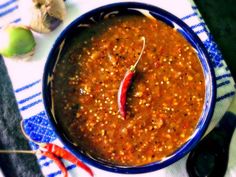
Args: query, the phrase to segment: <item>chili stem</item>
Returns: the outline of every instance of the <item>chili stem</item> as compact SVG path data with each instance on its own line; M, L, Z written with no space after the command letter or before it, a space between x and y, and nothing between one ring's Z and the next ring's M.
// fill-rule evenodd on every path
M144 49L146 44L145 41L146 43L145 38L143 35L141 38L142 42L143 40L143 45L141 51L137 60L134 65L132 65L130 70L134 71L141 58L144 51Z
M135 74L136 67L141 58L142 55L144 51L145 45L145 37L143 36L142 35L141 39L143 42L142 50L141 51L138 58L133 66L132 64L130 68L127 72L126 72L124 77L122 81L121 82L118 92L118 105L119 111L121 115L125 120L126 116L126 102L127 94L128 90L132 83L132 80Z
M13 153L20 154L34 154L38 151L26 150L0 150L0 154L9 154Z

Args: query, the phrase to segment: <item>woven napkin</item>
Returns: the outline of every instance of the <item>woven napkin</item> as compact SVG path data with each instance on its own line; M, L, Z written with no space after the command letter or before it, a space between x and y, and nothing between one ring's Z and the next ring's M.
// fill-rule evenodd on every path
M67 0L66 3L68 13L64 22L54 31L48 34L35 34L37 44L35 54L30 61L15 61L7 59L4 59L14 89L16 98L21 115L24 120L24 127L27 134L33 139L42 142L52 142L63 146L49 124L42 100L42 78L43 70L48 53L56 38L65 27L77 17L90 10L97 7L114 2L120 2L117 0L99 0L95 1L91 0ZM214 127L226 111L232 100L232 97L235 93L235 84L228 68L223 58L206 25L194 3L190 0L155 0L136 0L136 2L140 2L152 4L164 9L170 12L178 17L191 27L193 31L197 34L204 44L210 55L211 60L213 64L216 76L217 86L217 101L214 113L213 118L207 131L208 132ZM1 0L0 5L0 28L9 23L16 23L20 24L24 23L24 13L27 9L27 6L18 6L18 0ZM186 156L172 165L158 171L143 174L135 175L140 177L169 176L167 177L176 176L183 177L188 176L185 168L186 160ZM55 164L49 159L42 156L38 156L38 162L41 167L43 174L50 177L61 176L61 172ZM236 156L236 146L233 147L232 144L236 144L236 134L235 132L231 144L228 169L226 175L228 177L236 176L236 159L232 158ZM86 177L88 174L74 165L66 161L65 163L71 177L81 176ZM134 175L116 174L91 167L97 177L102 177L106 176L115 177L133 176ZM33 149L38 147L31 142L30 143ZM124 3L126 0L122 0Z

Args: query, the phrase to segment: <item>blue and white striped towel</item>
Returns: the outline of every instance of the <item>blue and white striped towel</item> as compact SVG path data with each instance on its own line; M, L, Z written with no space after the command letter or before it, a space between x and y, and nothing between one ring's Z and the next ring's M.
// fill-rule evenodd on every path
M19 109L23 119L25 119L25 129L27 134L33 139L44 142L51 142L61 144L51 128L46 115L42 101L41 86L41 82L43 70L46 58L53 43L60 32L75 18L93 8L114 2L119 2L119 0L99 0L95 1L91 0L68 0L66 4L68 12L66 20L61 26L51 33L42 35L38 34L35 34L37 42L36 52L31 61L25 62L18 62L6 59L5 61L13 86ZM158 0L136 0L136 1L148 3L158 6L174 14L180 18L193 29L203 42L209 53L213 62L216 75L217 85L217 102L216 107L212 121L208 129L208 131L212 129L226 111L235 93L235 84L226 64L216 44L213 40L202 18L199 13L197 8L191 0L164 0L166 1ZM1 0L0 5L0 27L9 23L24 23L24 11L27 11L27 5L18 7L18 0ZM168 177L175 176L183 177L187 175L185 167L186 157L168 167L158 171L144 174L136 175L141 177L168 176ZM39 156L38 161L44 175L49 177L60 176L61 172L52 161L44 157ZM229 164L226 176L231 177L236 176L236 158L232 158L236 156L236 146L231 146L229 160ZM88 176L84 171L77 168L73 164L66 163L70 176ZM101 177L108 176L113 177L126 176L128 175L110 173L92 167L97 177ZM236 133L235 133L231 144L236 144ZM32 148L36 148L33 143L31 143ZM21 0L20 3L25 1Z

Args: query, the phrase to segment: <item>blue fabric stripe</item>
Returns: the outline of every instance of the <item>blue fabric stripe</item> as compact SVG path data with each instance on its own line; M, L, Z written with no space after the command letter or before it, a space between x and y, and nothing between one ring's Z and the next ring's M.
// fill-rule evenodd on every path
M60 170L59 171L49 174L48 177L54 177L62 173ZM65 169L70 170L76 167L76 164L75 166L74 164L69 166Z
M202 22L200 23L199 23L195 25L190 26L191 30L192 29L196 28L200 26L205 26L205 24L206 23Z
M40 95L42 93L40 92L38 93L37 93L31 96L26 98L19 101L18 104L22 104Z
M46 167L50 165L52 162L53 164L53 160L49 160L51 161L48 161L44 163L41 165L39 166L43 167Z
M51 161L48 161L40 165L41 168L47 166L49 166L52 162L53 164L53 160L49 160ZM63 158L59 157L57 158L61 159Z
M68 166L67 169L68 170L70 170L76 167L77 166L73 164L73 165Z
M18 18L13 21L10 23L17 23L21 21L21 18Z
M37 160L40 161L47 159L46 158L46 156L42 156Z
M15 0L11 0L9 1L4 3L0 5L0 9L6 7L11 4L17 1Z
M12 12L17 9L18 9L18 6L15 6L11 8L6 10L7 11L5 11L1 13L0 12L0 17L4 16Z
M38 100L34 102L20 108L20 111L25 111L25 110L29 109L29 108L34 106L41 102L42 102L41 98L40 100Z
M16 93L20 92L33 86L39 83L41 80L38 80L30 84L24 86L15 90Z
M208 32L205 28L203 29L202 29L198 31L194 32L197 34L199 34L203 32L209 33Z
M49 177L54 177L62 173L61 171L57 171L57 172L52 173L47 176Z
M229 97L231 97L235 95L235 92L233 91L217 98L216 101L218 102Z
M192 6L192 9L196 10L198 8L196 6Z
M9 23L17 23L21 21L21 18L18 18L16 19ZM0 26L0 30L2 27L4 26Z
M218 88L222 86L224 86L231 83L230 82L229 80L222 82L218 84L217 85L216 87Z
M232 77L232 76L229 72L228 74L224 74L216 77L216 80L221 80L219 79L225 78Z
M185 20L191 17L197 16L197 13L195 12L192 14L190 14L180 19Z

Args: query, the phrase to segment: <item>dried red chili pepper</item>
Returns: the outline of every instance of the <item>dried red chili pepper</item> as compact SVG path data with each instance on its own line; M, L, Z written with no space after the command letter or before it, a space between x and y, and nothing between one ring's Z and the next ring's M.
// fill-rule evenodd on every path
M72 154L66 150L57 145L49 143L45 145L41 148L45 148L47 151L52 153L59 157L60 157L71 162L76 165L76 166L81 168L85 170L87 172L93 177L94 175L92 170L87 165L82 162L76 157Z
M68 177L68 172L65 166L59 158L53 154L47 151L41 151L37 152L40 153L40 154L47 157L55 162L55 163L60 169L64 177Z
M136 66L140 60L144 50L145 46L145 37L142 37L143 44L142 49L138 58L135 64L130 67L130 69L126 72L124 77L122 81L121 82L118 92L118 105L119 111L121 115L125 120L126 116L126 101L128 89L129 89L132 83L132 80L135 74L136 68Z
M32 140L31 139L24 131L23 126L23 121L21 121L20 126L23 134L28 140L32 141L40 146L41 147L37 150L0 150L0 155L1 153L6 154L12 153L27 154L34 154L38 153L47 157L54 161L56 164L61 170L64 176L65 177L69 176L66 168L62 162L58 157L60 157L71 162L77 166L83 169L87 172L93 177L94 175L93 171L85 164L82 162L76 157L68 151L64 149L57 145L49 143L47 144L39 143Z
M93 172L87 165L82 162L76 157L73 154L57 145L49 143L45 144L36 142L31 139L24 131L23 125L23 121L21 121L20 126L21 126L21 130L23 134L28 140L32 141L37 144L45 151L49 152L57 156L69 161L74 164L78 167L82 168L83 169L87 172L92 176L94 176Z

